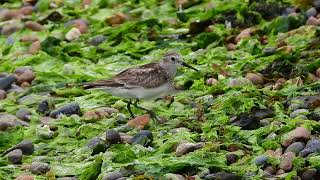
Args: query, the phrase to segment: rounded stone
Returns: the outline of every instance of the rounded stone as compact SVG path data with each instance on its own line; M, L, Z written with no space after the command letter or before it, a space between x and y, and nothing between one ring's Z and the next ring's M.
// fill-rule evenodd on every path
M261 74L253 73L246 73L248 74L244 77L249 80L255 85L260 85L264 84L264 80L262 75Z
M293 165L293 160L295 156L296 155L292 152L286 152L288 153L284 153L281 157L281 161L279 167L279 168L284 170L285 171L290 171L292 169Z
M113 171L115 172L111 172L106 175L101 179L105 180L116 180L123 177L123 174L119 171Z
M235 154L226 154L227 165L233 164L234 163L238 160L238 156Z
M44 174L50 170L50 167L48 163L38 162L33 162L31 165L30 170L32 173L37 174Z
M31 112L29 110L25 109L19 109L16 113L16 117L24 121L25 121L29 122L31 117Z
M263 166L267 164L268 158L269 160L268 156L262 155L260 156L259 156L254 160L255 164L259 166Z
M0 100L1 100L5 99L7 95L6 96L6 91L5 91L1 89L0 90Z
M306 15L308 18L312 16L316 16L317 15L317 11L316 8L313 7L311 8L306 11Z
M308 109L298 109L296 110L291 113L290 114L290 118L294 119L295 118L299 116L300 115L308 115L310 113Z
M307 169L302 172L301 177L302 180L312 180L315 176L317 173L317 169L313 168L309 168L311 169Z
M286 147L293 143L293 142L300 141L306 141L310 139L311 134L310 130L307 129L303 127L297 127L297 128L291 131L284 135L281 141L281 144Z
M121 142L121 138L119 132L115 130L111 129L107 131L106 134L106 142L107 142L111 144L115 144Z
M305 147L305 143L301 142L295 142L291 144L286 148L285 153L290 152L292 152L296 154L296 155L300 153L304 148Z
M16 149L12 151L7 154L7 157L10 162L14 164L20 164L22 160L23 154L22 150L18 149Z

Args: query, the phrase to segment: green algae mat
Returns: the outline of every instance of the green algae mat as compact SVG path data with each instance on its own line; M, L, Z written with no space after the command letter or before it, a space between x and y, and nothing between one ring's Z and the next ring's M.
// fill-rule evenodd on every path
M225 180L242 179L298 179L307 180L320 178L320 90L320 1L316 0L149 0L37 0L5 0L0 3L0 179L34 180L43 179L78 180L149 179L221 179ZM140 105L154 111L162 122L153 121L144 111L134 108L133 112L137 117L132 119L127 109L126 100L98 90L86 90L75 85L87 82L109 78L125 69L161 60L162 55L171 51L179 52L186 62L199 70L198 72L180 67L174 82L183 91L158 100L142 101Z

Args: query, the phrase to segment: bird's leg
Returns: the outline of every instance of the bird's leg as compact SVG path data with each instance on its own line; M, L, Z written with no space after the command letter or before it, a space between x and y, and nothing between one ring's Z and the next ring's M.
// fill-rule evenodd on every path
M165 106L168 108L170 108L175 99L174 100L174 96L168 96L165 98L169 99L169 103Z
M138 105L139 99L135 99L137 100L133 103L134 107L135 107L139 109L141 109L147 112L150 116L150 117L158 122L160 122L160 121L156 116L156 115L153 111L142 107Z
M132 119L135 118L135 117L132 112L131 109L132 100L130 99L127 103L127 108L129 112Z

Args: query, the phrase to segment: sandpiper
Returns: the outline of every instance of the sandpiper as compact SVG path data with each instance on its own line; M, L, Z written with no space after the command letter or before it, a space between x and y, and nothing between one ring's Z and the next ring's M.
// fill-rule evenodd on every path
M122 97L130 100L128 102L127 108L132 118L135 118L131 110L131 106L132 104L137 108L145 110L154 119L158 120L153 111L144 108L137 105L138 101L141 99L150 99L162 97L168 95L176 90L173 83L174 78L178 67L183 66L190 68L198 72L198 70L184 62L182 56L175 52L168 52L163 56L162 60L156 63L151 63L136 67L127 69L121 72L113 77L109 79L92 82L83 83L82 86L86 89L98 89L103 90L115 96ZM135 102L133 103L133 99Z

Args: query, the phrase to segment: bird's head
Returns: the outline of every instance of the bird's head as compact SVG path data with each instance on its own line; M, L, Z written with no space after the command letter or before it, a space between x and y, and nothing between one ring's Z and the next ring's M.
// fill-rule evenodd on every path
M198 71L198 70L188 64L183 61L183 57L178 53L174 52L169 52L165 54L162 61L163 65L171 67L176 67L183 66L187 67L196 71Z

